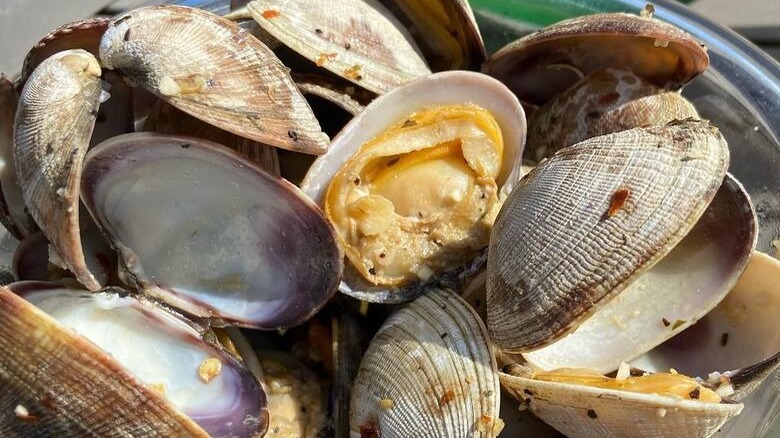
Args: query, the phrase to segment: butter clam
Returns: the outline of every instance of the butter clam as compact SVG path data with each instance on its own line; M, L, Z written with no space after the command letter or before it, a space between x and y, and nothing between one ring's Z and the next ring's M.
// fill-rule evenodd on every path
M489 346L489 340L483 324L467 303L449 289L434 289L412 301L390 315L371 342L363 358L353 387L350 414L350 437L380 436L385 437L495 437L500 431L503 423L498 419L499 405L499 391L495 360Z
M334 140L328 152L315 161L301 185L302 190L323 208L335 226L342 246L350 262L339 290L347 294L373 302L397 302L409 300L423 291L421 284L447 270L456 269L474 257L486 244L492 218L518 177L525 132L525 119L519 103L503 85L484 75L467 72L443 72L402 86L378 98L350 122Z
M2 406L17 406L12 410L4 409L0 428L4 436L23 437L51 434L59 436L109 435L163 437L175 436L220 437L263 437L268 421L265 394L253 375L234 358L217 347L201 340L199 333L178 317L152 303L123 295L118 290L106 290L97 294L64 288L48 283L22 282L0 289L0 301L5 312L0 325L0 366L4 371L0 376L3 383Z
M141 290L193 315L210 318L217 324L229 323L251 327L275 329L299 324L318 310L336 290L342 267L342 254L336 244L332 227L324 219L320 210L292 185L263 171L225 147L192 137L136 133L112 138L91 150L85 161L82 183L82 197L91 214L120 254L128 282Z

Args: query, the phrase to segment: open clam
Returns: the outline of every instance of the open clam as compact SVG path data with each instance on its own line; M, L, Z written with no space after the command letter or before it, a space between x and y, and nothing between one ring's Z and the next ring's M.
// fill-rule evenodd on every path
M482 322L469 306L453 292L445 289L434 289L391 314L372 341L362 360L353 388L350 415L350 437L495 437L500 431L503 423L498 419L499 405L499 391L495 360L489 346L489 340Z
M334 140L328 152L315 161L301 185L303 191L323 208L335 227L350 264L340 287L341 292L369 301L394 302L409 300L424 290L419 285L447 270L454 269L469 261L486 245L493 216L518 178L525 132L525 119L518 101L503 85L484 75L467 72L443 72L402 86L378 98L350 122Z
M677 89L705 70L710 63L705 49L688 34L676 27L653 18L623 13L589 15L562 21L511 43L492 55L483 67L483 72L497 78L507 85L522 101L535 105L542 105L589 74L609 68L616 68L628 71L661 89Z
M16 437L39 436L43 433L65 436L87 435L168 437L172 436L259 437L264 434L268 421L265 394L254 376L229 354L201 340L200 334L180 318L154 304L109 290L97 294L64 288L46 283L22 282L0 290L0 300L6 312L0 323L0 358L3 416L0 426L4 436Z
M225 147L197 138L146 133L137 133L116 137L93 148L85 161L81 190L85 205L120 254L129 281L140 289L194 315L210 318L215 322L265 328L287 327L300 323L317 311L335 291L342 268L342 254L336 244L333 230L316 207L294 186L265 172Z

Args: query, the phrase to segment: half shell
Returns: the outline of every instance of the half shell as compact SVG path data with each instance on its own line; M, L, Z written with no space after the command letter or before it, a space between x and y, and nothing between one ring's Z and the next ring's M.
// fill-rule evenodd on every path
M493 341L509 352L525 352L543 347L568 334L615 297L638 277L663 258L693 227L715 195L725 175L729 160L728 148L721 134L705 121L687 121L662 127L638 128L590 139L560 151L534 169L513 191L499 214L492 232L488 264L488 325Z
M178 108L215 126L259 142L306 153L321 154L326 150L328 139L322 132L316 119L290 77L289 72L271 51L245 30L234 23L206 11L180 6L163 5L143 7L124 14L113 21L104 35L100 47L100 58L105 68L117 70Z
M380 94L412 80L429 75L430 71L409 37L402 32L403 26L376 0L333 0L326 2L313 2L302 0L255 0L248 4L248 9L260 26L276 38L312 62L362 87Z
M232 358L201 341L196 332L164 311L149 304L107 293L96 294L59 288L49 284L27 282L0 289L0 302L6 313L0 322L0 374L4 390L0 400L4 418L0 425L3 436L24 437L53 434L59 436L85 436L90 435L168 437L173 436L260 437L266 425L265 396L255 379ZM192 380L200 395L209 394L206 400L170 392L164 397L154 389L159 382L143 381L144 376L165 375L173 379ZM190 374L180 372L200 356L218 358L222 364L221 372L210 384L197 383L197 368ZM14 293L22 294L64 320L65 326ZM143 349L133 343L139 341L165 345L164 349ZM215 417L208 410L212 403L228 406ZM243 417L242 409L255 420L245 423L234 421L236 416ZM152 358L139 363L140 352L148 353ZM222 391L232 391L226 398L212 397ZM168 360L178 361L177 368L171 368ZM174 356L158 357L162 350ZM119 363L135 363L129 368ZM148 364L165 365L156 369ZM111 335L122 334L118 341Z
M467 304L452 291L435 289L393 313L375 336L363 358L352 390L350 436L354 438L370 436L395 437L495 437L500 430L501 423L498 417L500 399L496 365L483 324Z
M14 121L17 109L18 97L13 85L4 75L0 74L0 159L3 163L0 169L0 206L0 222L14 237L20 240L32 233L36 226L33 219L27 213L24 199L18 183L13 148L13 137Z
M299 324L317 311L335 292L342 269L342 255L336 244L333 230L318 208L295 187L280 178L270 175L225 147L198 138L146 133L137 133L116 137L93 148L86 158L82 183L82 197L91 214L119 252L130 280L143 291L193 315L210 318L216 323L232 323L251 327L272 329Z
M81 163L86 152L95 123L101 96L100 66L94 56L83 50L68 50L54 55L42 62L30 77L22 91L15 121L14 155L20 187L30 213L55 249L80 282L90 290L98 290L100 285L85 263L79 231L79 183L81 175Z

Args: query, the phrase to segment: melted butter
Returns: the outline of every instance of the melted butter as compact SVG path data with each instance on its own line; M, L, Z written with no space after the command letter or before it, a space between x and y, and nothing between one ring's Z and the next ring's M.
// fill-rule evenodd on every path
M347 257L364 278L375 284L399 285L417 278L425 279L437 271L464 263L488 242L492 221L499 207L496 179L500 170L503 145L500 128L490 113L477 106L456 106L433 107L406 117L366 144L342 167L331 182L326 196L325 213L335 226Z
M699 384L696 380L680 374L666 373L658 373L618 380L588 370L564 368L552 371L534 373L534 380L563 383L570 383L598 388L675 397L688 400L696 399L705 402L719 403L722 399L715 392Z

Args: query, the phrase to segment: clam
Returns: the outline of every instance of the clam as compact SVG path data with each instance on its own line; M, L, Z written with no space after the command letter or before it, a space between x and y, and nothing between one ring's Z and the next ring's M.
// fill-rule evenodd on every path
M501 84L481 74L466 72L443 72L402 86L376 99L348 124L334 140L328 152L315 161L301 185L303 191L322 207L336 228L340 243L350 263L340 286L342 292L364 300L379 302L397 302L409 300L423 291L421 284L448 270L456 269L470 260L486 246L493 217L518 178L525 132L525 118L517 99Z
M687 121L660 127L638 128L593 138L563 149L542 163L520 182L501 210L492 233L488 264L487 313L491 337L501 348L510 352L526 352L546 346L570 333L669 253L697 222L715 195L725 175L729 156L726 142L716 129L701 121ZM723 293L714 293L711 299L721 299Z
M518 375L500 373L501 384L535 414L570 438L667 437L677 437L705 438L715 434L724 423L741 412L744 405L726 402L714 391L705 387L698 381L678 374L664 373L619 379L606 377L597 373L579 370L563 370L556 372L538 373L516 366L507 370Z
M515 92L521 101L537 106L542 105L589 74L609 68L615 68L627 71L661 89L676 90L706 69L710 63L705 49L688 34L674 26L648 16L639 16L623 13L608 13L584 16L562 21L538 31L507 45L491 56L483 66L483 72L499 79Z
M694 107L679 92L660 89L629 72L610 68L592 73L539 108L529 119L529 130L527 140L529 155L538 162L564 147L575 144L592 137L644 126L661 126L673 121L699 117Z
M311 2L303 0L256 0L249 3L247 7L253 18L260 26L278 40L315 64L347 80L376 93L383 93L411 80L429 75L430 70L403 26L377 1L349 0L333 0L329 2Z
M489 346L489 340L483 324L469 306L453 292L445 289L433 289L392 313L371 342L363 358L353 387L350 414L350 437L357 437L494 437L500 432L502 424L499 418L499 391L495 360Z
M22 90L15 120L14 141L14 157L20 188L30 213L47 237L56 252L80 282L90 290L98 290L101 286L86 264L79 232L79 184L82 160L87 150L101 99L101 69L94 56L81 49L60 52L46 59L34 71Z
M683 331L709 312L729 293L747 264L757 239L757 221L749 197L740 184L728 174L709 207L688 234L662 259L632 283L615 298L581 324L569 335L546 347L522 354L526 361L536 369L547 370L577 367L607 373L616 370L621 362L627 362Z
M0 74L0 159L2 163L0 170L0 222L14 237L21 240L32 232L35 228L35 223L26 211L23 196L17 180L17 175L13 152L13 129L18 100L18 96L13 85L5 76Z
M0 370L4 390L0 398L3 414L0 429L5 429L3 436L39 436L44 433L62 436L79 436L83 435L168 437L172 436L225 437L261 437L266 430L268 419L265 394L254 376L233 357L216 346L205 343L198 332L177 316L150 302L127 296L123 291L111 289L95 294L86 291L67 289L47 283L22 282L0 289L0 301L6 312L0 323Z
M325 151L328 140L306 102L289 76L289 71L267 47L235 23L204 11L186 7L163 5L139 8L114 19L103 36L100 46L100 58L105 68L115 70L179 109L210 124L243 137L266 144L318 155ZM179 44L184 36L187 44Z
M228 323L251 327L275 329L299 324L318 310L336 290L342 267L342 254L337 247L333 230L316 207L296 187L267 173L224 146L192 137L144 133L136 133L115 137L93 148L85 160L82 182L82 198L90 213L120 254L126 281L143 291L193 315L210 319L216 324Z

